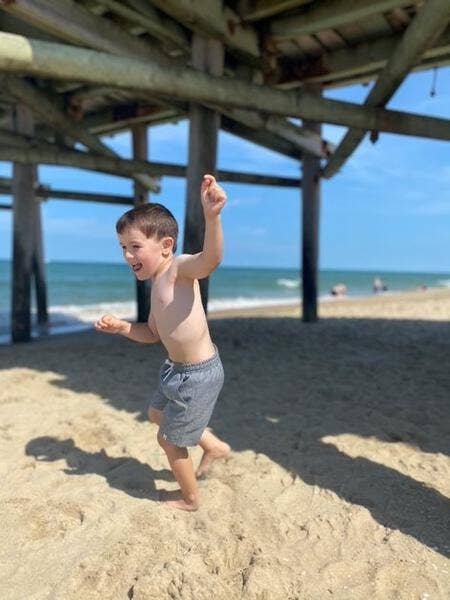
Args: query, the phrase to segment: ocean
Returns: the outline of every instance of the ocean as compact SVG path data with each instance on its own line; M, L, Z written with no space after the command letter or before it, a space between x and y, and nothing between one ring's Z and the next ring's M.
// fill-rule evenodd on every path
M126 265L117 264L62 262L51 262L46 265L49 309L52 332L57 333L89 327L102 314L110 312L124 318L133 319L135 312L134 295L135 291L134 276ZM209 311L294 303L298 301L301 293L299 272L295 269L226 267L221 266L210 278L210 290ZM333 285L343 283L348 287L348 297L371 295L374 277L380 277L387 286L389 292L412 290L420 286L435 287L450 287L450 274L423 273L321 270L319 278L319 293L322 299L331 299L330 290ZM11 261L0 260L0 341L8 341L10 327Z

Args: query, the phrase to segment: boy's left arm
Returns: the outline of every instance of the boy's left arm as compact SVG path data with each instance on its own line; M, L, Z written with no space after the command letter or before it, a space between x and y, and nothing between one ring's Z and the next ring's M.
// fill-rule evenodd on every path
M178 267L177 272L177 276L193 279L201 279L206 277L217 268L221 261L223 256L223 234L220 214L226 202L226 195L224 191L217 183L215 179L212 175L205 175L202 183L201 192L201 198L205 221L205 232L203 250L199 253L192 255L185 254L180 256L176 259Z

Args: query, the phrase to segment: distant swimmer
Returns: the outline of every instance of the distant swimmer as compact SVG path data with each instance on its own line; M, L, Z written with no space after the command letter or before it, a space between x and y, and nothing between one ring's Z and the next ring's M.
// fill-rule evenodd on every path
M348 290L346 285L341 283L342 284L337 284L332 287L330 291L331 295L339 297L346 296Z

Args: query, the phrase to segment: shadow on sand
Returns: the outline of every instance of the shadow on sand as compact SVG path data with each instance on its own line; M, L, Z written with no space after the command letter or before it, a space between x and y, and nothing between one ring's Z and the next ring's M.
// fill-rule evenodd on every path
M78 448L72 439L61 440L48 436L32 439L26 446L25 451L27 455L35 457L37 461L50 462L64 459L69 467L62 471L69 475L97 474L103 476L111 487L121 490L134 497L143 498L157 499L157 493L154 483L155 478L173 481L173 476L170 470L162 469L157 471L136 459L127 457L116 458L108 456L104 449L99 452L90 453Z
M444 322L368 319L325 319L314 325L306 325L295 319L220 319L211 323L212 334L221 352L226 372L226 383L211 424L217 433L232 445L235 451L250 450L264 454L308 483L331 490L346 501L365 506L382 526L404 532L446 556L450 555L449 529L450 515L448 499L438 491L395 469L361 456L353 457L339 450L333 436L352 435L389 444L402 442L425 453L450 454L449 415L450 383L450 325ZM162 347L140 345L121 339L93 333L84 333L18 347L13 361L6 348L0 349L0 359L4 367L24 367L57 373L53 385L79 392L97 394L115 408L132 412L143 420L146 400L156 381L159 365L164 356ZM34 455L60 456L65 453L76 458L71 473L100 472L115 486L114 471L126 467L101 453L88 457L82 450L70 447L71 441L31 440L26 450ZM135 478L150 481L155 475L149 467L140 463L134 466L127 460Z

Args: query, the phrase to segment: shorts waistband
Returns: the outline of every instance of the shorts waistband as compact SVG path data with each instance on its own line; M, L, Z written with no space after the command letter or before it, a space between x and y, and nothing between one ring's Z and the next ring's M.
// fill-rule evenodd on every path
M165 364L167 364L174 370L180 372L186 372L197 371L210 368L221 362L217 347L214 345L215 350L214 355L207 359L196 363L187 363L175 362L168 358L165 360Z

